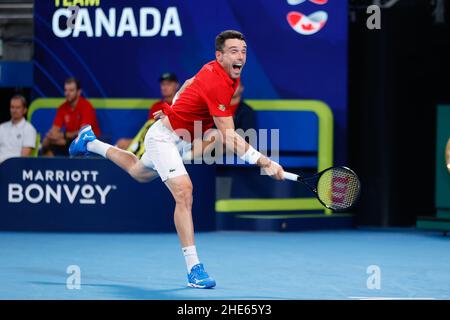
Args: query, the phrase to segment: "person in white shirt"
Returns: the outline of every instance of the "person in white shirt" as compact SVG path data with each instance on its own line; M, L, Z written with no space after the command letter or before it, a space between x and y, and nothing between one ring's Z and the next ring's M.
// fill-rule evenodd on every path
M10 108L11 120L0 125L0 164L7 159L14 157L25 157L30 156L36 144L36 130L30 123L26 121L25 116L27 109L26 99L20 95L14 95L10 101Z

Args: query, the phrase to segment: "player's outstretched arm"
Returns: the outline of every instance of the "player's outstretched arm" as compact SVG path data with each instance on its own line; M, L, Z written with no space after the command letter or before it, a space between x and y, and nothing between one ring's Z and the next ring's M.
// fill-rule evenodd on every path
M227 117L214 117L214 121L218 130L219 130L222 135L225 146L232 149L234 153L238 155L242 159L251 164L255 164L264 169L265 172L270 176L278 180L284 180L284 170L279 164L271 160L257 151L250 145L239 135L236 133L234 125L233 116Z

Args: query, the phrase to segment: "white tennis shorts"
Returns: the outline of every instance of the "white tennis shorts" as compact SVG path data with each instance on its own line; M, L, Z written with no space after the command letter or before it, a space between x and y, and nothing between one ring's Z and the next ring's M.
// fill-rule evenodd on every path
M156 170L163 181L168 179L187 174L182 158L183 154L187 152L191 149L191 143L182 140L176 133L164 126L160 120L158 120L151 126L146 134L144 142L145 151L141 158L142 163L148 168Z

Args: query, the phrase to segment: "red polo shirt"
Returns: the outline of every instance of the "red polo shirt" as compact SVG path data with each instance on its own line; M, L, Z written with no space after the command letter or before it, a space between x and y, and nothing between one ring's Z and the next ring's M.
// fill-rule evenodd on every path
M57 126L61 128L65 127L66 132L70 132L77 131L83 126L88 124L92 126L94 133L98 136L100 135L100 131L96 117L95 110L89 101L84 98L80 96L76 105L73 109L70 104L66 101L61 105L59 106L54 120L53 125Z
M213 116L222 117L233 116L234 111L229 105L232 97L238 86L240 78L233 81L217 61L213 61L204 65L200 71L196 74L192 84L187 87L171 107L166 104L163 110L168 117L172 127L174 130L181 129L189 130L191 141L194 137L194 121L201 121L202 127L202 133L209 129L214 125Z

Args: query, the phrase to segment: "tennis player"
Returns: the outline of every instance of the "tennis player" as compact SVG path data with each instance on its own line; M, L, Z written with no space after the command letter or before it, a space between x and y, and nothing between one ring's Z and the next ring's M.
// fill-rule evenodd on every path
M95 136L90 126L84 127L70 146L70 155L85 155L90 152L100 155L112 161L127 172L139 182L147 182L159 176L169 189L175 201L174 221L187 266L188 286L199 288L213 288L216 284L215 280L208 275L198 257L194 239L194 229L192 217L193 186L182 160L183 152L192 148L195 123L200 124L203 133L215 124L223 139L225 146L232 149L243 161L262 167L266 174L278 180L282 180L284 171L280 165L266 157L252 147L234 131L233 112L230 106L231 99L239 84L241 73L246 61L247 46L243 34L233 30L226 30L217 36L215 42L215 60L206 64L194 77L185 82L180 89L172 106L166 105L158 116L159 120L148 130L145 139L145 152L140 160L133 154L100 141Z

